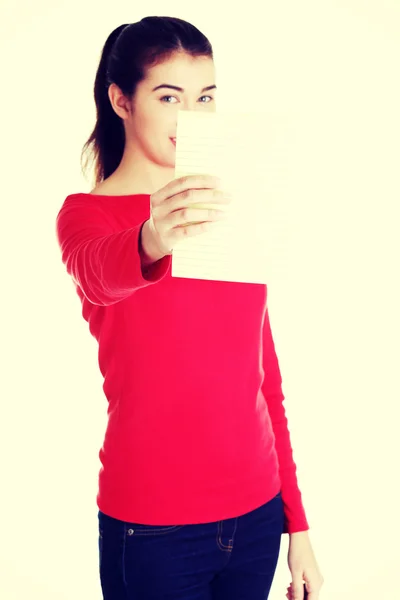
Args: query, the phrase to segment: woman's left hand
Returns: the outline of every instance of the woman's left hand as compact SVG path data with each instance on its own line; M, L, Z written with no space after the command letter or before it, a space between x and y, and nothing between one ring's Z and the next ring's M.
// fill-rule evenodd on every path
M286 596L289 600L304 600L304 580L308 594L307 600L319 600L319 595L323 582L323 578L321 574L316 560L314 554L309 536L307 531L290 534L290 538L288 556L288 563L290 571L292 575L292 581L289 587Z

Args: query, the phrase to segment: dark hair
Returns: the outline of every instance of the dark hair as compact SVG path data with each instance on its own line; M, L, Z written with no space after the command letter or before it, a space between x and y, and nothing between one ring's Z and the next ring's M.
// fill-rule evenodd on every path
M94 96L97 115L94 129L82 150L81 163L85 154L92 158L94 165L94 179L96 185L111 175L119 165L125 148L125 132L122 119L115 113L108 96L108 87L114 82L128 99L132 99L138 83L146 77L146 69L162 62L170 57L174 52L183 51L193 56L208 56L213 59L212 46L206 37L196 27L185 21L177 18L152 16L144 18L136 23L121 25L110 34L103 48L94 84ZM88 163L88 156L82 169L85 176Z

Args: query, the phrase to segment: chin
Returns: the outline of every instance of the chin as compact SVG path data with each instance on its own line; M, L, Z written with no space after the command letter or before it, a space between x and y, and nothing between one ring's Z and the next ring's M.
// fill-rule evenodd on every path
M164 168L172 170L175 170L175 159L167 158L168 159L164 159L161 163Z

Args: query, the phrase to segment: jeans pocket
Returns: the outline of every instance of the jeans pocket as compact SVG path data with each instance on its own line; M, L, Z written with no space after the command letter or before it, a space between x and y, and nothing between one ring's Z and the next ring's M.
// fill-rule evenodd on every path
M170 526L158 526L135 524L128 524L126 531L126 536L129 537L150 536L154 536L167 535L177 531L185 527L184 525Z

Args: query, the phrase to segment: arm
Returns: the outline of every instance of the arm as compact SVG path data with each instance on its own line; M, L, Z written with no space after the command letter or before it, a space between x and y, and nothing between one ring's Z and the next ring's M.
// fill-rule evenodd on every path
M56 233L62 256L62 260L68 272L90 302L97 305L105 306L114 304L126 298L139 289L155 283L165 277L171 262L171 255L162 257L153 247L149 236L145 237L145 244L142 245L142 229L146 222L140 222L137 226L116 232L102 208L94 202L71 195L64 203L56 219Z
M160 249L155 240L151 232L150 225L150 220L147 220L143 225L139 242L139 251L143 270L147 271L149 267L159 260L166 256Z
M264 396L266 400L275 437L275 445L278 458L281 483L281 490L285 513L285 524L284 533L292 534L296 532L307 531L309 527L302 502L301 493L297 484L296 465L293 459L293 454L287 420L283 403L285 398L282 391L282 379L278 360L275 349L269 318L268 309L266 309L263 330L263 367L265 375L262 390Z

